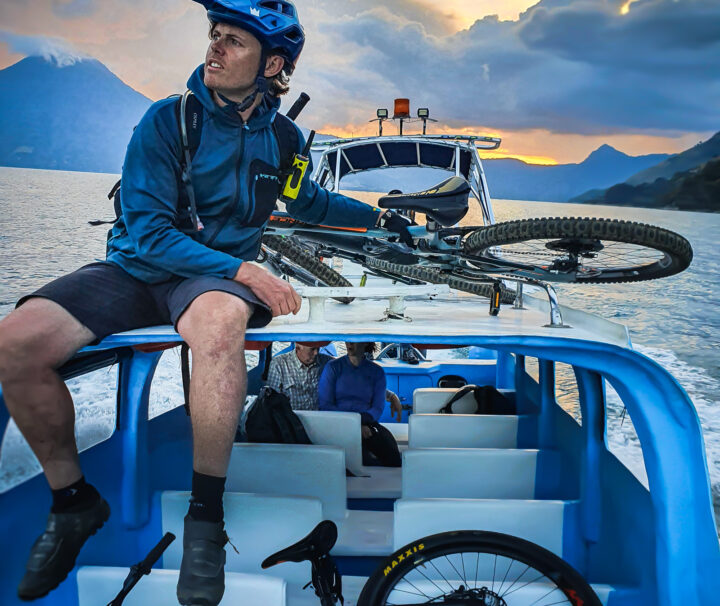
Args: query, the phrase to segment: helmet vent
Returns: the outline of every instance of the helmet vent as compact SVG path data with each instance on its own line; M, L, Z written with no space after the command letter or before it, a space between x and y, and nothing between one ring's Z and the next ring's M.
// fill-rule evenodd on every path
M293 17L295 16L295 10L292 4L289 3L282 0L261 0L258 5L269 10Z
M297 42L303 39L302 33L295 28L293 28L285 32L285 38L293 42Z

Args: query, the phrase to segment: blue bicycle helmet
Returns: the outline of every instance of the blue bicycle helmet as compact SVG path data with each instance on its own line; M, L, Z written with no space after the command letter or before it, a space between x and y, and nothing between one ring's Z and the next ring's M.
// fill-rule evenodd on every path
M287 0L194 0L204 6L207 10L208 17L211 21L237 26L253 34L260 42L267 51L280 51L295 66L305 41L304 31L299 22L297 12L293 3Z

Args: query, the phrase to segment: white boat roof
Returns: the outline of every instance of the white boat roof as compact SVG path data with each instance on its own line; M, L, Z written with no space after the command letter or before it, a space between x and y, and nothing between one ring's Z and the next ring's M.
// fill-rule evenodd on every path
M385 289L386 293L377 293L379 287L338 289L309 288L301 289L304 299L299 314L275 318L267 327L248 330L247 339L259 341L307 341L365 340L468 345L482 345L483 341L494 340L499 337L539 337L612 344L624 348L631 348L628 332L625 326L582 311L560 306L564 327L550 326L550 308L547 302L533 296L524 296L524 309L516 309L511 305L503 305L498 316L489 316L489 300L441 287L411 287L394 285ZM131 331L106 338L101 345L87 349L104 349L115 346L168 341L179 338L169 325ZM419 289L434 289L438 294L409 295L404 300L404 319L388 319L389 297L412 288ZM308 297L315 298L315 309L322 306L316 297L321 294L328 296L362 296L349 305L327 299L324 303L324 316L311 318L311 305Z

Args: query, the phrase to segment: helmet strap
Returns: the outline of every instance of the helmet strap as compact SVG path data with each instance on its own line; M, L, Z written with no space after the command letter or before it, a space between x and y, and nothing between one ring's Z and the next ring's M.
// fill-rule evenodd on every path
M250 108L259 94L266 95L269 89L268 81L264 74L267 56L268 55L264 46L261 53L260 65L255 83L255 90L245 97L244 101L238 102L232 101L217 91L216 92L218 96L223 102L227 104L229 111L233 112L242 113Z

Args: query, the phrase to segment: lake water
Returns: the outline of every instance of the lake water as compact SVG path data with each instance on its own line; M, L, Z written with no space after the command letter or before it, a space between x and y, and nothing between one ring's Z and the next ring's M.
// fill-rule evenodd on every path
M561 302L627 325L635 347L665 367L679 381L693 400L703 427L716 511L720 511L720 316L717 306L720 295L720 214L693 213L626 208L496 200L494 206L497 221L531 217L580 216L610 217L645 222L675 230L689 239L696 254L690 269L677 276L656 281L617 285L556 286ZM113 218L113 208L105 195L118 178L114 175L0 168L0 318L11 311L17 299L63 273L105 256L105 227L89 227L87 220ZM69 383L77 406L77 424L80 447L87 447L113 430L115 369L107 369ZM622 407L617 397L610 392L608 406L608 431L611 448L638 477L644 480L644 470L638 442L629 418L622 420ZM183 403L179 374L179 355L173 350L163 355L151 395L151 415ZM39 469L16 430L10 426L0 461L0 491ZM566 372L558 386L558 402L571 413L577 414L572 378ZM357 192L357 197L371 202L377 195ZM470 214L464 222L479 223L478 216ZM22 465L10 464L9 454Z

